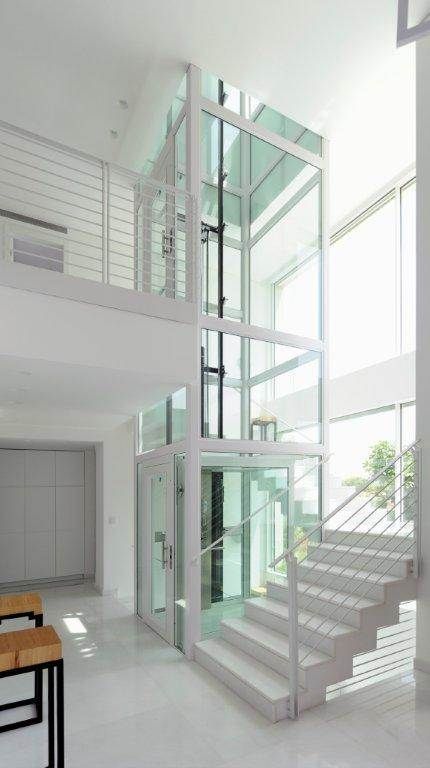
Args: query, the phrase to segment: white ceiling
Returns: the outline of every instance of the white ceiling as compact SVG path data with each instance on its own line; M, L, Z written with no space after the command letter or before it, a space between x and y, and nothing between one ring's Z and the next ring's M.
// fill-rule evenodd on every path
M330 135L338 115L363 84L372 81L395 53L397 0L264 0L248 0L244 2L193 0L1 0L0 13L0 118L108 159L116 156L128 163L138 163L144 147L149 145L160 119L169 104L188 62L193 62L216 73L309 126ZM127 99L130 108L124 111L118 104L119 99ZM111 127L119 132L117 141L109 137Z
M170 392L172 386L151 383L140 373L128 372L36 360L32 360L0 355L0 426L5 423L22 423L73 426L77 428L110 429L134 416L141 409L161 399Z

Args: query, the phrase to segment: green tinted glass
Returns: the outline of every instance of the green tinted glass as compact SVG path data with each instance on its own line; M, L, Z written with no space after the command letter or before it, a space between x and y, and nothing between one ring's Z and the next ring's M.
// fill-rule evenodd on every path
M279 112L268 106L263 106L254 119L254 121L275 133L303 147L316 154L321 155L322 149L322 140L320 136L290 118L283 115Z

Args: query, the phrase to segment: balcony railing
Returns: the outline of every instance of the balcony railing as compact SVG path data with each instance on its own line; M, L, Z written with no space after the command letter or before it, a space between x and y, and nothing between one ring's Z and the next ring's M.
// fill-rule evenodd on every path
M196 239L195 200L189 193L33 135L0 121L0 258L7 262L12 262L61 274L187 302L194 302L195 246Z

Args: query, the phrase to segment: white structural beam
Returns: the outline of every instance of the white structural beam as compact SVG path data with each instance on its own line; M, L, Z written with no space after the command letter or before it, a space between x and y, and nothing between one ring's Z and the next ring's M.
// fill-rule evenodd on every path
M427 15L423 20L413 26L409 26L409 15L410 9L409 0L398 0L398 7L397 40L397 46L399 47L418 40L430 34L430 20ZM430 6L427 11L430 13Z

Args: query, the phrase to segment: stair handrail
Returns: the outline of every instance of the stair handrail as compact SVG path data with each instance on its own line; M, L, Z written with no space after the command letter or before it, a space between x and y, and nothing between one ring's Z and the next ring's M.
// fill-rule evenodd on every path
M359 496L376 481L386 473L387 469L396 465L406 454L419 446L420 440L418 439L409 445L394 457L391 461L386 464L384 468L377 472L358 489L340 504L325 517L320 520L315 526L289 548L285 550L282 554L276 557L269 567L273 568L283 560L288 559L294 554L296 550L312 536L323 528L327 523L331 519L355 499ZM377 491L376 495L381 491Z
M316 469L328 462L332 454L329 454L319 459L319 461L294 480L292 483L288 482L288 486L275 495L270 497L265 503L234 526L225 531L221 536L194 556L191 561L195 565L199 559L208 552L214 549L226 536L233 535L254 517L261 512L267 507L277 501L284 496L299 482Z
M399 520L401 520L402 514L390 521L380 533L376 535L371 545L372 556L374 557L386 552L383 545L378 549L373 549L376 541L386 534L390 527ZM346 571L350 570L353 563L364 554L360 552L351 560L345 565L340 567L335 563L328 563L327 573L336 567L338 571L335 576L343 575ZM336 591L331 584L324 583L320 591L316 594L312 594L309 601L303 606L301 606L301 610L308 610L311 603L315 601L325 589L332 589ZM311 628L313 632L317 632L320 627L335 614L339 604L335 604L332 612L324 615L323 620L319 626ZM411 518L403 522L399 529L395 532L397 536L413 520L418 516L415 511ZM415 493L415 488L399 500L393 509L402 504ZM343 592L349 589L349 584L354 581L355 576L351 575L346 582L338 591ZM416 544L414 539L407 548L398 553L399 557L397 559L401 558L408 550ZM345 547L346 551L342 551L340 555L340 560L352 549L359 543L355 542L351 547ZM310 587L315 585L310 581L308 587L301 592L301 596L306 595ZM391 551L390 549L390 554L396 551L400 543L404 543L400 540ZM315 560L311 570L316 566L325 560ZM413 502L408 504L406 508L408 512L411 510ZM361 538L372 532L372 528L361 536ZM398 560L390 560L389 568ZM342 618L355 606L350 606ZM309 620L303 623L301 627L307 627ZM366 596L367 593L360 593L359 597L361 598ZM382 518L373 526L374 527L381 522ZM337 625L343 619L335 621ZM372 584L379 582L376 579ZM347 592L348 596L353 593Z
M376 580L372 580L364 592L359 584L339 604L335 604L330 614L322 616L320 624L311 628L305 642L308 650L300 657L300 665L317 649L334 628L329 626L325 633L323 628L349 599L351 595L360 591L356 601L346 607L340 618L337 616L333 624L337 627L355 607L359 601L366 597L375 585L380 583L391 568L394 562L398 561L409 551L414 548L417 561L415 575L418 575L420 543L421 503L420 483L421 477L421 460L420 441L416 440L397 455L347 499L323 520L272 563L269 568L284 560L288 569L288 599L290 666L289 716L296 719L299 714L299 648L302 643L299 638L299 615L298 562L296 554L297 548L306 541L315 533L322 530L323 526L336 514L344 508L355 498L361 494L386 473L387 469L394 466L410 452L414 453L415 476L413 489L396 501L394 509L416 494L415 507L410 518L403 523L397 533L413 521L414 537L408 547L397 553L397 557L390 560L387 567ZM407 485L406 479L396 488L395 480L405 472L405 468L401 465L399 476L395 467L394 475L383 488L394 482L394 494L400 493ZM352 516L359 513L382 490L379 490L360 507L352 513ZM379 539L397 520L396 515L376 538ZM330 588L330 583L323 585L320 592L312 596L305 608L325 589ZM341 575L352 565L350 560L340 570ZM328 572L340 567L336 563L329 563ZM382 518L372 525L370 531L381 523ZM306 628L310 622L310 618L301 626ZM391 552L396 552L399 546L400 540ZM309 646L309 640L313 635L315 640ZM304 593L311 588L313 582L310 582ZM377 556L383 551L382 547L376 552ZM315 560L312 569L321 561ZM361 555L357 554L353 559L353 563ZM355 529L364 521L359 521ZM410 512L411 504L406 509ZM350 576L347 583L354 577Z

